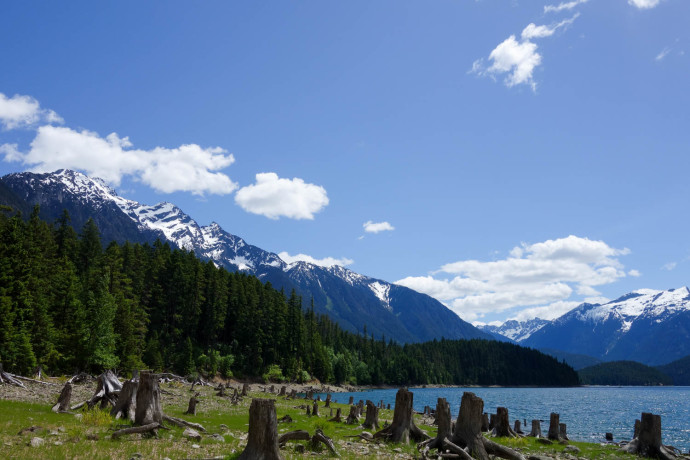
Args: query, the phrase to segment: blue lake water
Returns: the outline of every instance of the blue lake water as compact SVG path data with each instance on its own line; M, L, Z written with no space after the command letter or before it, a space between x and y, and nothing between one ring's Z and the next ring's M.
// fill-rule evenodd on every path
M591 442L603 442L606 431L613 433L615 441L629 440L632 436L635 419L639 419L642 412L650 412L661 415L663 443L674 446L687 453L690 448L690 387L579 387L575 388L410 388L414 395L414 409L421 412L426 405L436 408L437 398L444 397L450 404L453 419L457 416L463 391L471 391L483 399L485 412L494 413L499 406L508 408L512 427L515 419L527 420L528 432L533 418L542 420L542 432L547 433L550 412L560 413L560 423L566 423L568 436L572 440ZM341 403L347 403L350 395L356 401L369 399L376 403L382 400L393 408L397 390L386 389L352 393L335 393L331 397Z

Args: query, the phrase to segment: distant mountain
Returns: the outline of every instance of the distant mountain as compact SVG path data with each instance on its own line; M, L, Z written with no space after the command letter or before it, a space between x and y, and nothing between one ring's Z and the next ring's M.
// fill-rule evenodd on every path
M450 339L492 338L489 334L482 332L464 321L435 299L407 288L358 274L340 266L323 267L304 262L286 263L276 254L246 243L243 239L227 232L215 223L203 227L176 206L165 202L150 206L123 198L99 179L92 179L80 173L67 170L60 170L53 173L38 174L30 173L9 174L0 179L0 204L11 199L17 205L24 205L24 210L35 204L41 205L41 217L49 221L57 219L66 208L69 213L74 227L78 232L89 218L93 218L100 230L104 242L114 241L152 242L159 238L198 255L232 271L240 270L254 275L278 288L284 288L288 294L293 288L307 301L313 296L316 312L326 314L347 330L361 333L366 325L367 332L379 338L383 335L400 342L420 342L443 337Z
M518 343L525 340L534 333L550 322L539 318L535 318L527 321L520 322L516 320L508 320L499 326L487 325L478 326L479 329L493 334L497 334Z
M543 353L554 357L561 361L565 362L577 371L584 368L596 365L602 362L601 360L590 356L579 354L569 353L553 349L543 348L539 350Z
M642 290L631 293L606 304L583 304L539 329L519 344L539 349L546 348L587 355L606 361L631 360L650 365L658 365L690 355L690 292L687 287L663 291Z
M674 386L690 386L690 355L685 357L664 365L656 366L657 369L672 378Z
M673 379L657 369L632 361L617 361L613 362L602 363L579 370L578 373L582 384L589 385L638 386L663 385L673 385Z

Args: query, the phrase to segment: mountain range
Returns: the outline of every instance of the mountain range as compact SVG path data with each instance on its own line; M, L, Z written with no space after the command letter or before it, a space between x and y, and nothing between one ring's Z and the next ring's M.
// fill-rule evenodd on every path
M378 338L384 336L399 342L421 342L439 338L455 339L492 338L488 333L481 331L463 320L435 299L402 286L362 275L340 266L325 267L302 261L287 263L274 253L249 244L243 239L226 231L215 222L203 227L174 204L163 202L153 205L146 205L121 197L103 181L71 170L59 170L53 173L18 173L6 175L0 179L0 204L9 205L26 213L36 204L40 205L40 217L54 222L66 209L77 232L91 217L100 230L102 241L152 243L159 238L178 248L193 252L199 256L229 270L249 273L288 293L293 289L307 302L313 297L315 312L328 315L344 329L355 332L366 332Z
M584 355L603 361L635 361L649 365L664 364L690 355L690 290L686 287L662 291L650 290L637 290L605 304L582 304L553 321L545 321L536 328L537 321L522 322L510 321L501 326L482 326L486 332L500 333L522 345L538 349L567 360L574 355Z

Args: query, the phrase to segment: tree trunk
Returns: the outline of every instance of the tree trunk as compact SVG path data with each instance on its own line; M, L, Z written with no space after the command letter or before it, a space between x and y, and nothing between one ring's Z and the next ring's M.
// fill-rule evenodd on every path
M540 425L540 420L533 419L532 422L532 426L531 431L528 436L533 437L541 438L543 436L542 433Z
M158 428L162 428L160 423L152 423L146 425L128 428L119 430L114 432L111 436L112 439L116 439L122 435L149 432L153 431L154 433Z
M162 408L160 402L160 394L157 376L148 371L142 371L140 375L140 380L136 396L135 423L139 425L148 425L154 423L161 423L163 418Z
M637 438L639 437L640 427L641 421L638 419L636 419L634 425L634 430L633 439Z
M463 448L467 447L471 456L476 459L481 460L489 460L489 454L512 460L525 460L522 455L511 449L502 446L483 437L481 430L484 404L482 399L470 392L465 392L462 397L460 409L454 433L451 442Z
M186 410L185 414L190 415L196 415L196 406L199 401L196 397L200 395L198 393L196 394L190 398L187 411Z
M408 444L411 438L416 442L424 441L429 438L428 435L418 428L415 424L413 418L413 393L406 389L400 388L397 393L394 413L391 425L376 433L373 438L383 438L390 442L403 443Z
M367 408L365 421L362 426L367 429L374 429L379 430L378 415L378 409L372 401L367 400L366 405Z
M555 413L550 413L550 423L548 433L548 439L557 441L560 440L559 435L559 414Z
M72 391L73 388L71 383L67 382L62 389L56 404L52 407L52 411L57 413L62 412L67 412L70 410L70 406Z
M498 407L496 413L495 422L493 430L492 435L496 437L517 437L517 435L510 427L508 409L504 407Z
M124 383L119 395L116 403L111 412L111 416L113 416L117 419L122 418L127 418L134 422L135 418L136 406L136 401L138 386L138 382L129 380Z
M264 399L253 399L249 411L249 425L247 446L237 460L283 460L279 450L276 412L274 400Z
M677 458L673 452L662 445L661 416L649 413L642 413L639 426L639 431L638 436L621 449L628 453L657 458L664 460L671 460Z
M445 398L438 398L436 409L436 422L438 426L437 436L429 445L429 449L443 449L443 440L452 438L452 423L451 419L450 406Z

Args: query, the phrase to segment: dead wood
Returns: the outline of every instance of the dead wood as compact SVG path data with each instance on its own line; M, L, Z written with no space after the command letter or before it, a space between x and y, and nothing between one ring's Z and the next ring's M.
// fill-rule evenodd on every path
M338 423L342 421L341 412L341 408L337 408L336 415L332 418L328 420L331 422L338 422Z
M517 433L516 433L511 429L509 421L508 409L504 407L497 407L497 409L492 435L496 437L518 437Z
M415 425L413 418L413 393L404 388L400 388L397 393L394 413L391 425L374 434L374 438L381 438L390 442L403 443L409 443L411 438L416 442L420 442L430 438L429 436Z
M541 438L542 437L542 433L540 424L540 420L533 419L532 422L532 426L531 431L528 436L533 437Z
M286 415L276 421L279 423L292 423L293 421L292 417L290 415Z
M366 415L365 422L361 425L367 429L374 429L378 430L379 428L378 418L379 414L379 410L371 400L367 400L366 405L367 410L366 411Z
M550 413L550 421L549 428L547 436L548 439L556 441L560 440L559 433L559 414L555 413Z
M486 432L490 431L490 425L489 414L485 413L483 413L482 418L482 425L481 430L482 432Z
M438 429L436 438L429 443L429 449L443 449L443 443L446 438L450 439L452 435L451 425L452 423L451 419L450 406L445 398L438 398L436 409L436 420L438 424Z
M245 383L244 383L242 387L242 391L241 395L242 397L246 397L248 394L248 393L250 390L249 384Z
M73 388L71 383L67 382L63 387L56 403L51 410L57 413L68 412L70 408L71 397Z
M111 370L108 370L97 377L97 387L95 392L91 399L87 402L90 409L100 402L102 408L108 404L114 404L117 399L118 395L122 388L122 384Z
M161 424L155 422L148 424L119 430L114 432L111 436L112 439L116 439L123 435L141 433L151 432L155 432L157 429L162 428Z
M338 456L333 441L323 433L321 429L317 429L315 433L311 439L311 446L314 451L317 448L319 443L324 444L333 455Z
M162 420L176 425L180 427L188 427L202 432L206 432L206 429L201 425L197 423L190 422L183 419L177 418L163 414Z
M359 418L357 414L357 406L352 405L351 407L350 405L350 411L345 423L350 425L353 424L358 424L359 422Z
M285 396L286 394L286 386L282 385L280 391L279 396Z
M448 450L453 453L459 458L465 460L472 460L472 458L466 450L448 440L448 438L442 438L442 448Z
M160 396L158 380L158 376L148 371L142 371L140 375L140 380L137 388L135 414L135 423L139 425L148 425L154 423L161 423L163 418L162 408L160 402Z
M238 459L241 460L254 460L258 459L267 460L283 460L279 450L276 413L274 400L264 399L253 399L249 411L249 419L248 442L246 447Z
M311 438L310 434L304 430L297 430L293 431L287 432L279 436L278 443L281 448L284 447L287 442L294 441L309 441Z
M327 394L325 402L325 407L329 408L330 407L331 399L332 398L330 393L328 394Z
M190 415L196 415L196 406L199 401L197 397L199 396L199 393L196 393L195 395L191 397L188 404L188 408L185 414Z
M658 458L662 460L671 460L677 458L672 447L662 446L661 416L649 413L642 413L639 425L638 436L620 450L628 453L640 455L646 457Z
M522 430L522 428L521 423L519 419L516 419L514 423L514 426L513 431L519 435L520 435L524 434Z
M568 436L567 435L567 427L565 423L559 423L559 436L561 440L569 440Z
M111 412L111 416L113 416L117 419L122 418L127 418L134 422L135 418L136 404L136 399L138 384L138 382L132 380L128 380L123 385L116 402Z
M16 379L14 375L4 371L2 363L0 363L0 383L6 383L20 387L26 389L25 385L20 381Z

